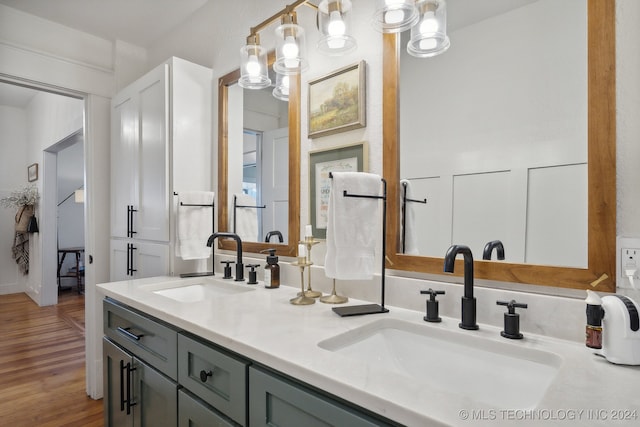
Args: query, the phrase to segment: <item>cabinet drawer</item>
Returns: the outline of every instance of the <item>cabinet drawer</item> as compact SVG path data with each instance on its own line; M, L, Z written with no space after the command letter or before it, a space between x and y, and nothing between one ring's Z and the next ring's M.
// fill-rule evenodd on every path
M200 400L192 396L182 388L178 393L178 427L238 427L236 424L220 415L217 412Z
M178 373L179 383L210 405L241 425L247 425L247 377L248 362L222 352L211 345L203 343L181 333L178 337Z
M386 422L372 418L354 408L349 407L286 379L251 366L249 375L250 379L249 389L251 406L250 415L250 427L272 427L327 426L371 427L390 426Z
M105 335L174 380L177 380L177 331L128 307L121 305L110 299L105 299L103 304L104 314L104 331Z

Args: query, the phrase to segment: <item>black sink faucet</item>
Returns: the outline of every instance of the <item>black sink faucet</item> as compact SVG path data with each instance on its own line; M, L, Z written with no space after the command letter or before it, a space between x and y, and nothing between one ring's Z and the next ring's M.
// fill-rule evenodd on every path
M454 272L455 258L460 252L464 257L464 295L462 298L461 322L459 325L460 329L475 330L479 328L476 322L476 300L473 294L474 286L474 281L473 258L472 253L469 247L462 245L453 245L446 252L444 260L444 271L450 273Z
M505 253L503 243L499 240L495 240L487 243L484 248L483 253L483 260L490 260L492 253L494 249L496 250L497 260L505 260Z
M207 242L207 247L212 247L214 241L217 237L228 238L232 238L236 241L237 245L237 253L236 270L236 274L235 281L244 281L244 267L242 261L242 242L240 237L236 233L226 232L216 232L210 236Z

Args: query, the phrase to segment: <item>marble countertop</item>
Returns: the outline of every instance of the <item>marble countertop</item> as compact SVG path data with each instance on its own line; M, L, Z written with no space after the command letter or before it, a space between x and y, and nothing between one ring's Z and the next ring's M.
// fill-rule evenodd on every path
M317 343L384 318L395 319L425 328L434 328L459 333L459 319L443 317L441 324L424 323L422 312L387 306L389 313L341 318L331 310L332 305L318 302L307 306L296 306L288 303L300 289L287 286L267 290L260 284L254 286L229 282L232 286L245 287L251 290L192 302L180 302L150 291L170 282L182 281L185 285L196 283L199 279L179 279L175 277L157 277L96 285L101 293L267 366L397 422L410 426L547 425L631 426L640 424L640 367L620 366L611 364L579 343L530 334L521 340L507 340L500 336L500 328L481 324L478 331L463 331L491 342L540 350L559 355L562 361L557 375L536 408L501 408L474 401L461 394L434 389L418 384L409 377L392 372L373 368L362 362L319 347ZM351 300L345 305L356 305L368 302ZM492 393L492 384L486 384L486 393ZM438 369L426 365L423 369Z

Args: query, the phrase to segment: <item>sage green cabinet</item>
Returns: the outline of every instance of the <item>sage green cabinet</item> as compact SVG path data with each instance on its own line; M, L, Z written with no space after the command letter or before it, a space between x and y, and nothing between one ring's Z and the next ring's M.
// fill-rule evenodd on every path
M237 427L237 425L220 415L212 408L198 398L193 396L183 389L178 391L178 410L179 418L178 427Z
M208 342L180 333L178 337L178 380L181 385L219 411L241 425L247 425L247 379L249 362L244 359L237 357L218 347Z
M331 398L320 394L311 389L268 371L252 366L249 371L250 427L257 427L323 427L338 426L361 427L388 426L385 421L372 418Z
M170 379L127 351L105 338L103 343L105 384L104 401L105 427L117 426L148 427L175 426L177 421L177 397L178 385Z

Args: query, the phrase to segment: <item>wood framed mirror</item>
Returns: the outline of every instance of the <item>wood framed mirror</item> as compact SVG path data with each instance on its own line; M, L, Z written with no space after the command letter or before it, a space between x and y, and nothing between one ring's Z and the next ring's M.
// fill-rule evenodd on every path
M289 93L288 118L288 186L288 227L285 234L288 238L283 243L256 241L242 241L243 252L258 253L269 248L275 248L277 254L283 256L295 256L300 232L299 218L300 204L300 77L291 75ZM232 231L230 224L233 213L232 195L229 189L229 153L230 149L229 128L230 111L229 106L229 97L230 89L236 84L240 77L240 70L237 69L221 77L218 83L218 200L219 207L218 216L218 231ZM227 250L236 250L236 245L235 241L228 239L218 239L218 247ZM273 64L274 54L269 54L269 64ZM236 166L241 168L242 164Z
M615 292L616 208L616 143L615 60L615 2L607 0L587 0L587 5L587 120L587 146L588 204L587 225L588 233L587 268L567 267L481 260L481 255L476 253L474 269L476 278L491 281L579 289L589 289L611 292ZM385 34L383 40L384 57L383 118L383 144L384 156L383 173L388 182L387 266L391 269L443 275L443 258L428 256L405 255L400 253L400 146L402 142L400 134L400 54L400 36L395 34ZM461 275L463 270L460 266L456 271L456 275ZM453 244L466 244L458 241Z

